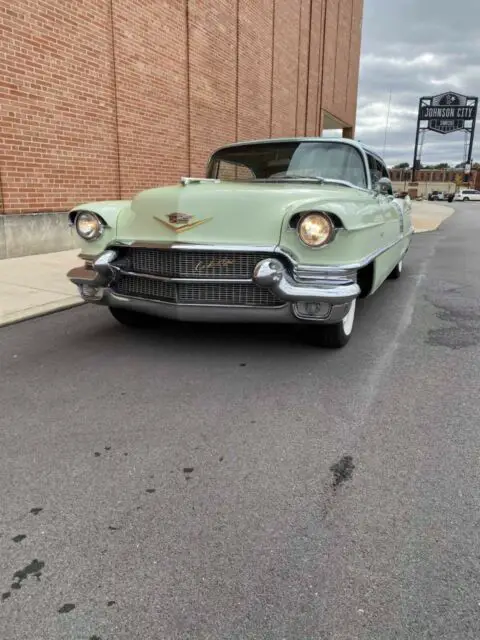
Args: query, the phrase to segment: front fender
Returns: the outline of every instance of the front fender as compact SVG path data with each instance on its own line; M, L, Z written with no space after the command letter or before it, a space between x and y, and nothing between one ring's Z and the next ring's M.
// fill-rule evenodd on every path
M340 265L360 262L375 251L385 243L385 230L393 216L389 206L380 206L377 200L368 193L359 192L351 195L349 199L341 198L308 203L308 208L303 207L294 212L291 211L285 215L282 226L280 248L301 264L333 265ZM291 225L292 214L298 214L301 209L323 211L331 215L337 223L338 229L333 241L324 247L316 248L309 248L300 241L297 231Z
M93 257L101 253L116 236L118 218L121 212L130 206L132 200L111 200L113 201L94 202L86 203L76 206L68 212L69 225L74 225L76 215L82 211L88 211L94 213L101 219L104 224L104 232L98 239L91 241L84 240L74 232L78 240L78 245L82 256L89 257Z

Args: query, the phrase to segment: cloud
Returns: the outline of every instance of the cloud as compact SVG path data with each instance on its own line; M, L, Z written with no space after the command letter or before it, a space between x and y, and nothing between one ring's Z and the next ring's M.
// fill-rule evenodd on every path
M478 15L479 0L462 0L460 11L448 0L435 0L435 4L408 0L392 3L381 0L364 0L362 47L356 137L382 154L389 165L404 161L412 162L419 98L451 90L480 97L480 20L467 18ZM421 162L427 163L446 161L456 164L464 159L465 133L444 134L426 133ZM480 123L477 123L478 139L474 146L474 159L480 160ZM387 126L387 116L389 99L390 107ZM385 145L385 129L387 134Z

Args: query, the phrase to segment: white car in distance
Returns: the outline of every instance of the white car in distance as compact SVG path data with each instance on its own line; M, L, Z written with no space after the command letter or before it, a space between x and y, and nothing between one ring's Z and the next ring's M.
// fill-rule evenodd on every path
M470 189L462 189L455 193L454 200L457 201L469 201L480 200L480 190Z

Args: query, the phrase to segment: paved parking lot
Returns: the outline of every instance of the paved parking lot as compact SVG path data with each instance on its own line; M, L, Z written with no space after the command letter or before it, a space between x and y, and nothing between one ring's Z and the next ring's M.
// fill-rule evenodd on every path
M476 639L480 636L479 606L480 354L480 263L478 256L480 221L475 203L463 206L436 231L415 236L400 281L388 281L374 297L359 304L354 336L346 349L336 352L309 349L289 328L168 325L163 330L135 333L116 324L106 310L84 306L0 329L0 481L2 488L0 535L0 637L10 640L157 640L190 639L387 640L395 638Z

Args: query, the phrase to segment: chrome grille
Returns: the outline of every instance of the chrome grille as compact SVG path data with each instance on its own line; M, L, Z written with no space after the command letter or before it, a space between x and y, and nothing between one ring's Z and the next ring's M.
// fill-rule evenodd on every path
M268 258L271 254L260 252L247 253L241 252L194 251L184 250L168 250L130 247L126 254L128 270L138 273L176 278L212 278L251 279L255 265L262 259Z
M169 282L126 275L121 277L114 283L113 290L122 295L130 296L174 302L176 301L176 291L175 284Z
M137 276L122 275L113 285L112 289L121 295L147 299L185 304L267 307L283 306L284 302L276 298L269 290L259 287L252 283L173 283Z
M238 283L183 283L178 285L178 302L186 304L210 304L244 306L280 306L284 303L279 300L268 290L249 283L242 284Z

